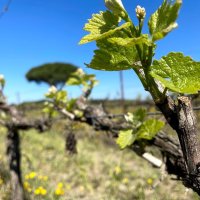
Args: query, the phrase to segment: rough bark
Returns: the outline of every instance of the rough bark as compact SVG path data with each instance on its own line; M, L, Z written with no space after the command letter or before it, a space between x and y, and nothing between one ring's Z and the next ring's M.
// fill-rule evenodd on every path
M182 150L180 144L178 140L169 136L162 131L157 134L153 140L149 141L149 145L152 145L158 148L166 158L166 169L168 173L176 175L178 179L181 178L186 186L191 188L196 191L196 186L193 185L193 181L194 174L192 174L189 179L188 172L188 168L184 158ZM112 118L104 118L108 115L101 106L89 106L85 109L84 116L86 118L85 122L93 126L97 130L111 131L114 137L118 137L118 131L124 129L131 128L127 124L122 121L120 123L112 120ZM178 115L176 109L180 108L180 105L176 107L171 98L167 105L163 103L163 109L168 112L168 116L166 117L169 123L175 127L179 127L179 121L180 117ZM144 149L140 149L137 145L133 145L132 150L136 152L140 157L144 153ZM193 145L197 145L197 140L196 135L192 135L192 141L195 140ZM188 152L189 156L191 156L192 152ZM189 142L185 142L187 146ZM193 132L193 134L195 133L197 132ZM190 137L189 135L189 139L191 139ZM192 148L194 147L189 147Z
M11 126L12 127L8 127L7 142L7 153L10 171L11 179L11 186L12 190L11 199L14 200L24 200L24 194L22 182L20 162L21 162L20 143L20 139L19 135L18 130L14 128Z
M75 135L71 130L68 134L67 132L66 141L65 148L68 153L71 154L77 154L77 141Z
M176 175L178 179L183 178L183 179L186 177L187 173L186 167L182 152L180 145L178 140L169 136L165 133L162 131L161 130L150 143L158 148L166 158L166 164L165 162L166 167L166 171L170 174L172 174Z
M188 187L192 188L195 191L200 195L200 182L199 178L200 174L200 146L198 137L197 132L196 123L196 119L193 112L191 102L189 98L187 97L178 97L178 102L175 103L170 97L167 97L164 102L160 103L157 103L158 108L159 108L172 128L176 131L179 139L185 162L186 170L187 173L184 178L184 184Z

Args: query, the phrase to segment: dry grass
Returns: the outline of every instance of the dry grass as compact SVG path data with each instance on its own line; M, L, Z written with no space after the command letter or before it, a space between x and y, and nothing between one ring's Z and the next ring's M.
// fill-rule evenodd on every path
M171 180L169 175L160 183L161 171L155 168L129 150L122 151L116 146L114 141L102 132L94 132L90 127L77 125L76 135L78 139L78 154L70 157L64 150L65 141L64 138L64 133L55 131L59 129L55 126L52 131L40 134L33 130L21 133L21 139L23 180L26 185L27 194L31 200L51 200L55 199L70 200L140 200L146 199L151 200L178 200L199 199L192 191L186 189L180 182ZM6 199L6 195L8 196L10 191L8 178L5 178L6 171L5 145L1 145L0 148L1 169L5 169L0 171L2 179L6 180L0 185L0 199ZM5 144L6 131L1 131L0 138L1 144ZM46 192L46 194L36 195L35 192L40 185ZM59 196L55 194L56 189L61 192Z

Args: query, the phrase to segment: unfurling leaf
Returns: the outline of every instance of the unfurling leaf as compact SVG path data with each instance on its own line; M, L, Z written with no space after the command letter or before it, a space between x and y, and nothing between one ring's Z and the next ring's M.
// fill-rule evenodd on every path
M163 128L164 124L164 123L165 122L154 119L150 119L144 122L136 133L137 137L137 139L144 139L149 140L153 139L156 134Z
M146 44L147 46L151 46L152 44L148 39L148 37L147 37L143 35L143 36L135 38L127 38L113 37L108 39L108 41L114 44L116 44L122 46L129 47L142 44Z
M148 23L149 27L150 34L152 35L152 40L155 41L163 38L164 37L175 28L177 27L176 19L177 19L180 8L182 4L182 0L176 0L174 4L173 5L173 1L169 0L164 0L163 4L162 4L156 12L152 14Z
M189 57L185 56L181 53L170 53L166 56L162 57L159 61L155 60L151 68L151 75L156 79L160 81L164 86L172 91L180 93L193 94L198 93L199 90L200 92L200 62L196 62Z
M137 136L133 134L133 130L129 130L131 129L127 130L124 130L119 132L119 135L116 142L117 142L117 144L121 147L119 148L123 149L128 146L129 146L135 141L136 137Z
M98 14L93 14L93 16L85 26L84 29L85 30L91 33L83 37L79 43L79 44L83 44L96 40L102 39L111 35L117 31L118 31L126 27L128 27L132 24L129 22L125 23L118 27L119 19L119 17L118 17L110 12L111 11L102 12L102 11Z
M107 8L113 12L114 14L119 16L123 18L124 18L128 15L127 12L124 7L121 0L105 0L105 4Z
M75 76L74 77L70 77L67 81L66 84L69 85L81 85L81 83L82 83L80 78Z
M90 64L87 65L88 67L99 70L114 71L131 69L132 68L134 63L138 61L139 61L139 59L136 48L135 46L127 47L111 43L107 40L110 38L106 38L97 41L97 46L100 48L94 51L95 54ZM124 29L122 29L119 31L115 32L114 37L128 38L128 37L131 33L130 28L128 27Z
M73 99L68 100L68 101L66 105L66 110L68 111L72 111L76 103L77 99L71 98Z
M55 101L60 102L61 102L65 103L67 100L67 91L61 90L57 92L55 97Z
M134 113L127 113L127 115L125 115L125 118L127 122L131 123L134 128L138 128L142 123L143 122L145 117L146 117L146 109L142 108L137 109Z

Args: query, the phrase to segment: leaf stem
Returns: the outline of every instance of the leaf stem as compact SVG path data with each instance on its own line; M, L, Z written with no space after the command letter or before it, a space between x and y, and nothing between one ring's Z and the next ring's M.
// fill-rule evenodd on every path
M141 73L138 69L132 68L135 72L139 78L145 90L148 91L148 89L147 82L146 82L144 74Z
M159 90L157 85L154 79L150 75L150 67L152 62L153 54L153 46L150 46L149 48L148 59L143 60L142 53L142 51L139 45L136 45L136 49L138 53L139 58L142 65L142 67L144 71L144 75L142 75L139 71L139 70L133 68L133 69L138 76L143 85L145 89L146 90L150 92L155 101L160 101L160 96L161 98L162 94ZM142 30L143 24L143 20L139 20L139 27L138 31L130 18L131 17L127 17L126 21L131 22L132 26L130 28L133 35L133 36L138 37L140 37Z
M153 54L153 46L149 46L148 58L147 62L148 70L151 70L149 69L150 67L152 62Z
M137 34L138 38L140 36L142 31L143 25L144 20L143 19L139 19L139 28Z

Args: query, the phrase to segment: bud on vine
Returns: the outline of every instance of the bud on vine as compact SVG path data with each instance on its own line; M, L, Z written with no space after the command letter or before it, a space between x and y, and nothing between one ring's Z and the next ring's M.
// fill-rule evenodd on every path
M111 10L114 14L119 16L123 18L123 19L128 16L127 12L124 7L121 0L105 0L105 4L108 9Z
M51 86L48 91L49 94L55 94L57 92L57 88L55 86Z
M136 15L139 20L143 20L145 18L146 14L145 8L138 5L135 10L136 11Z
M0 84L3 88L5 84L5 79L3 74L0 74Z
M80 75L84 75L85 74L83 70L80 68L78 68L76 72L76 73Z

